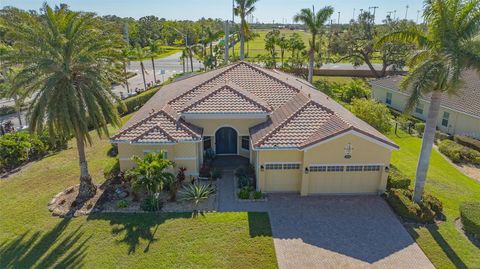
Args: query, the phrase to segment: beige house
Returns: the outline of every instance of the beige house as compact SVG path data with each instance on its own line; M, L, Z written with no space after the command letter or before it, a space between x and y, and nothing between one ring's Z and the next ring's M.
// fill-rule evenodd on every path
M464 83L458 95L450 96L446 94L443 96L440 113L437 122L437 128L445 133L463 135L478 138L480 139L480 77L476 71L471 70L463 72L463 77ZM403 77L401 76L393 76L375 80L370 82L373 90L373 97L377 100L399 111L403 111L405 107L410 94L400 90L399 85ZM427 116L430 102L428 96L421 99L417 106L411 114L416 117L425 120Z
M265 192L295 192L303 195L324 194L376 194L385 190L392 150L399 149L396 145L372 127L354 116L346 109L317 90L305 81L281 72L269 70L244 62L241 62L175 82L164 87L135 114L111 140L118 145L121 170L129 169L135 164L130 160L133 155L139 156L152 151L164 151L167 158L173 160L177 165L186 167L188 175L197 176L203 161L204 152L209 149L215 151L217 158L227 155L244 156L255 167L258 190Z

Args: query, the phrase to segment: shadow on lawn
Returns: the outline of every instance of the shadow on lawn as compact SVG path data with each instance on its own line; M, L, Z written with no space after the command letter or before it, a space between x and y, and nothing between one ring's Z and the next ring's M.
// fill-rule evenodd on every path
M49 268L53 267L58 268L81 268L83 265L83 260L86 255L86 244L90 237L82 239L84 233L80 231L81 227L72 232L60 237L69 223L69 219L64 219L59 223L50 231L42 235L41 231L36 233L27 232L7 242L3 242L0 246L0 268Z
M250 237L272 237L272 233L269 216L268 213L260 212L248 212L248 217L249 231Z
M148 252L151 244L152 243L158 240L155 235L160 225L169 219L188 218L192 218L192 213L163 213L159 214L151 213L140 213L136 214L128 213L98 213L89 215L88 220L105 220L109 221L112 228L112 235L117 236L124 236L116 242L129 245L128 254L134 253L137 249L140 243L140 240L148 240L148 244L143 251L144 253Z
M468 268L466 265L456 253L448 243L438 231L439 227L436 225L430 225L426 227L425 227L429 232L433 238L436 242L441 248L450 261L454 264L456 268ZM419 236L419 234L415 231L413 226L407 226L407 229L409 233L413 236L416 241Z

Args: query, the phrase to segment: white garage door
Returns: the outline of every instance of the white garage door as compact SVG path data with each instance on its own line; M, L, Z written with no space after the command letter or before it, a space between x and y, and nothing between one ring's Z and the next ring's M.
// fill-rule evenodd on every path
M370 194L377 193L379 189L381 181L381 172L383 168L383 165L371 164L363 164L359 165L310 165L309 170L309 194Z
M300 163L265 163L265 192L299 192L301 187L301 172Z

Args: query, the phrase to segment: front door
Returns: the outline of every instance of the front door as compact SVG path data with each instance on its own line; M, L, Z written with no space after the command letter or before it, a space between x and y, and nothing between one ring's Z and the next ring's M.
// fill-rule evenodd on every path
M216 154L237 154L237 133L233 128L229 127L223 127L216 131L215 137L216 149Z

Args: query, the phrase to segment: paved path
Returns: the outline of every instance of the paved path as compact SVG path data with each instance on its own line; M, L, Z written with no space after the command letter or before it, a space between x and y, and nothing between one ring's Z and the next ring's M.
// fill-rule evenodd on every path
M280 268L435 268L404 228L382 198L377 196L360 196L326 197L318 196L302 197L292 194L282 194L268 195L268 202L260 203L248 203L236 201L233 192L233 173L227 172L219 182L219 211L263 211L269 213L271 222L277 259Z

